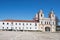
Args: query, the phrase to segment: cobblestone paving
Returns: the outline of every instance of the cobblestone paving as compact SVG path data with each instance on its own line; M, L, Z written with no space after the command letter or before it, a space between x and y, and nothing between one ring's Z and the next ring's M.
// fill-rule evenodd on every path
M45 32L26 32L14 31L0 31L0 40L60 40L60 31L59 33L55 33Z

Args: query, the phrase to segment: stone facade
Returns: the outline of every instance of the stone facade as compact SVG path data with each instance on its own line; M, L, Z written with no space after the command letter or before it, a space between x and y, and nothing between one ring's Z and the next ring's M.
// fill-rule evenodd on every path
M34 31L39 30L43 32L47 32L45 31L50 32L56 32L56 24L54 11L50 11L49 16L50 17L46 18L45 19L43 11L41 9L35 16L33 20L0 20L0 29L3 30L12 30L10 29L15 30L36 30Z
M56 20L55 20L55 15L53 9L52 11L50 11L49 16L48 18L45 18L44 15L43 11L41 10L38 12L38 17L36 17L36 20L37 20L37 18L38 18L39 21L39 29L42 31L45 32L45 31L55 32L56 31ZM36 16L37 16L37 15Z

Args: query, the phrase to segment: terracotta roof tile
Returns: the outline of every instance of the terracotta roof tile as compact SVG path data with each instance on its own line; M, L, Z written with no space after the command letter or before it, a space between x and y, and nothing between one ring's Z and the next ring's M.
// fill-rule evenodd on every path
M0 21L7 22L37 22L39 21L31 20L0 20Z

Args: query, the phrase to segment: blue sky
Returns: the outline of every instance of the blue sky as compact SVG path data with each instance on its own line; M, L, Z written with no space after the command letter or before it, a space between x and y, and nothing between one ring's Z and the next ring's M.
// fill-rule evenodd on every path
M0 0L0 20L7 19L17 19L21 20L19 19L24 20L31 20L37 12L41 9L42 9L45 15L45 17L48 17L48 15L51 9L53 8L54 11L56 16L58 16L60 20L60 0Z

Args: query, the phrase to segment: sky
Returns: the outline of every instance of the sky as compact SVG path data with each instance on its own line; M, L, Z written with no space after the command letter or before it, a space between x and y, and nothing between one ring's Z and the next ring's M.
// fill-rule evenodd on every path
M52 9L53 9L56 16L58 16L59 20L60 18L60 0L0 0L0 20L10 19L21 20L29 20L33 19L36 13L38 13L39 10L42 9L45 16L46 17L48 17L48 15L51 10Z

